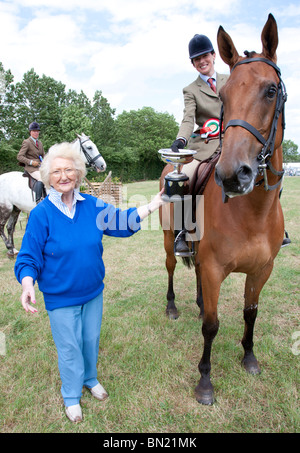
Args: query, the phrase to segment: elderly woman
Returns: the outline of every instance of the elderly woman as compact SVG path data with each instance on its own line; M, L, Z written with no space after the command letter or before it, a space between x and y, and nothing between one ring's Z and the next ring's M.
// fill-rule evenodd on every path
M58 363L62 384L61 391L68 418L74 422L83 420L80 401L83 386L89 389L94 397L103 401L108 395L97 379L97 362L102 314L105 267L102 258L103 249L102 240L103 234L118 237L129 237L140 229L140 222L163 203L160 193L147 205L122 211L92 196L79 193L79 185L86 172L85 165L80 154L68 142L51 147L40 168L42 180L49 191L48 196L31 212L15 266L15 274L22 287L21 303L26 312L36 313L34 284L37 280L49 316L52 334L58 352Z

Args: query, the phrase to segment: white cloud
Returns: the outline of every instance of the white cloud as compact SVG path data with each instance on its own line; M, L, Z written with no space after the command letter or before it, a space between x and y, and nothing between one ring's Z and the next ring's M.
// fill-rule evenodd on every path
M279 34L278 62L290 96L287 105L287 126L286 139L293 134L293 140L300 146L300 133L296 127L294 118L298 118L300 90L298 83L292 85L291 81L299 79L299 48L300 44L299 5L294 2L283 6L280 0L266 0L250 6L241 0L216 0L211 4L190 0L84 0L14 0L6 2L0 0L0 20L1 58L4 68L11 70L17 82L32 66L39 75L44 74L62 82L69 88L84 91L91 98L96 90L101 90L110 103L118 111L134 109L149 105L160 111L169 111L180 121L183 107L182 88L196 78L197 74L189 62L188 53L188 42L195 33L202 33L209 36L217 52L216 36L218 28L221 24L232 38L241 55L245 49L261 51L260 33L271 10L280 24ZM216 68L219 72L228 72L228 67L217 57Z

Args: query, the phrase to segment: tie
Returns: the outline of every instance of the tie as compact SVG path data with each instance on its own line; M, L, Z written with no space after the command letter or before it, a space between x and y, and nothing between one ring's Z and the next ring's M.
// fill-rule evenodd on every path
M216 88L213 82L213 79L211 78L209 78L208 81L209 84L211 89L216 93Z
M39 148L37 139L36 142L36 147Z

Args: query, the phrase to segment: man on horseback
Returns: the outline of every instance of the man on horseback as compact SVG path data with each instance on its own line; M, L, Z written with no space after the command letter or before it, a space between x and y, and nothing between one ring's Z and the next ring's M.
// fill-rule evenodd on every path
M216 73L214 66L216 55L212 44L207 36L197 34L189 41L189 55L191 62L199 74L196 80L188 86L183 89L185 109L182 122L179 129L176 140L172 144L171 148L175 153L184 148L187 144L188 149L197 151L193 162L184 165L184 172L189 177L190 181L199 162L211 157L217 151L219 144L219 140L208 140L210 131L213 138L218 138L216 133L222 103L219 97L219 91L228 79L229 75ZM174 232L175 236L175 240L174 251L176 255L182 256L186 256L190 254L190 250L185 240L186 229L183 230ZM194 126L196 122L197 128L194 132Z
M39 168L44 157L45 153L42 143L39 139L40 127L37 122L32 122L29 126L30 137L23 141L22 145L17 157L20 166L23 166L25 171L29 177L34 179L35 181L33 188L36 194L36 203L38 204L43 197L44 186L41 179Z

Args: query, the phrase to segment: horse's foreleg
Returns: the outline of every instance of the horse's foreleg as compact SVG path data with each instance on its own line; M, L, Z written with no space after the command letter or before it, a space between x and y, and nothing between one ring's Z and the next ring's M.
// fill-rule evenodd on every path
M218 331L219 325L217 314L217 306L221 282L217 277L212 275L210 271L205 273L201 272L204 308L202 331L204 339L204 348L202 357L198 367L201 377L198 385L195 390L195 395L198 402L206 405L210 405L214 403L214 393L210 378L211 364L211 350L213 341Z
M244 349L244 356L242 362L247 372L254 374L260 374L260 369L257 360L253 352L253 339L254 327L257 314L257 304L253 305L250 305L244 309L244 316L245 326L244 335L242 340L242 344Z
M246 370L248 372L252 374L259 374L261 371L256 358L253 352L253 341L254 327L257 314L259 295L265 283L268 279L272 271L273 266L273 262L270 262L259 275L247 275L245 287L245 298L244 317L245 325L242 343L244 350L244 355L242 363Z
M216 318L216 322L207 322L203 321L202 329L202 333L204 338L204 345L203 354L200 362L198 366L199 371L201 376L199 383L196 388L195 391L196 400L200 403L206 405L212 405L214 402L214 393L212 384L210 379L211 363L211 350L213 341L218 331L219 326L219 322Z

